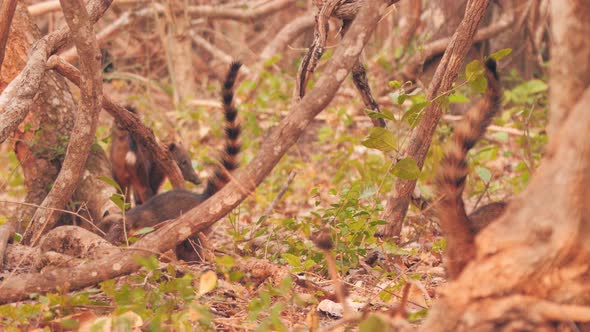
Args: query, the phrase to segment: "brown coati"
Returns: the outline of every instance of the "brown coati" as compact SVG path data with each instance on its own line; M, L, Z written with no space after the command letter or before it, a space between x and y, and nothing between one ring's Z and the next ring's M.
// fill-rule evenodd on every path
M496 62L490 58L485 63L485 76L487 80L487 89L483 98L465 114L464 118L455 129L452 139L446 149L440 164L436 180L439 194L441 199L437 207L437 212L441 226L446 236L451 237L447 245L448 259L447 269L451 278L457 275L474 254L472 246L474 235L502 214L506 206L503 202L493 203L479 208L468 217L466 213L462 195L469 170L466 159L469 151L483 135L486 129L499 110L501 105L502 91L496 67Z
M200 204L219 190L230 180L229 173L238 167L237 156L240 151L241 147L238 141L240 133L240 126L237 121L237 110L233 103L233 90L238 71L241 66L240 62L233 62L224 82L222 93L225 122L225 142L224 153L221 159L220 166L215 171L213 176L207 180L207 185L203 193L195 193L190 191L177 189L162 193L155 196L140 206L133 208L126 212L125 223L128 230L140 229L147 227L152 227L164 221L177 218L185 212ZM102 222L109 228L106 238L112 243L120 244L124 241L121 216L107 216ZM199 253L193 247L192 243L198 243L198 237L194 236L177 246L176 251L177 257L185 261L193 261L200 260Z
M112 128L110 156L113 170L113 178L119 185L125 194L128 203L131 190L133 192L136 205L139 205L156 195L165 178L165 174L163 170L154 160L153 154L141 145L139 145L133 135L115 123ZM173 142L166 144L169 151L180 169L184 179L195 184L202 183L194 170L188 153L181 143ZM137 114L137 109L126 105L127 110L133 113Z
M116 122L112 125L110 156L112 168L113 179L118 183L126 198L128 203L132 189L133 191L136 204L140 204L154 195L149 184L149 163L150 155L143 149L139 149L136 141L128 131L122 128ZM127 106L128 111L137 114L137 109Z

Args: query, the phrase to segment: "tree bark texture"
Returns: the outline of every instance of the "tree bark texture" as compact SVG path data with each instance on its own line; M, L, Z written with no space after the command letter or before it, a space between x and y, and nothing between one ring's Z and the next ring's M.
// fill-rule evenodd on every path
M567 1L551 1L551 39L552 43L551 50L551 58L552 64L550 74L551 79L550 98L550 123L548 127L549 133L555 132L567 118L572 107L582 94L590 82L590 76L587 72L590 67L590 38L588 38L588 22L590 22L590 1L580 0L569 0Z
M61 214L53 208L62 209L70 199L75 190L82 175L91 147L94 143L98 116L101 109L102 91L102 83L101 56L98 46L93 26L85 7L75 0L60 0L64 12L64 16L70 30L70 35L80 55L81 84L80 85L81 99L74 125L62 167L50 191L43 201L40 208L36 211L30 224L23 235L23 243L28 244L35 244L40 238L44 231L52 229L57 222Z
M27 192L26 203L40 204L49 191L60 169L69 136L73 128L74 118L73 110L76 104L64 79L55 73L48 73L40 83L38 94L29 110L29 114L14 133L13 139L15 152L23 171ZM20 4L16 10L7 47L5 60L1 69L0 85L3 89L18 75L23 68L27 60L27 53L34 41L40 37L40 33L32 22L25 8ZM29 221L35 211L35 207L23 206L16 217L20 221Z

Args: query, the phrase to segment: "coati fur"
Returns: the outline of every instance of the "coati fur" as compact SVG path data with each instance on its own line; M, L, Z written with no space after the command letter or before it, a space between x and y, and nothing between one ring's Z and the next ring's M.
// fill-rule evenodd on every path
M130 230L152 227L164 221L177 218L185 212L200 204L217 192L230 180L229 173L239 167L237 157L240 151L241 146L238 141L241 129L237 121L237 110L233 102L235 81L241 64L237 62L233 62L225 79L222 91L223 106L225 121L225 143L224 152L219 166L208 180L205 190L201 193L196 193L186 190L177 189L156 195L140 206L133 208L126 212L126 227ZM201 260L198 248L193 248L193 242L199 243L196 235L177 246L176 251L177 257L185 261L194 261ZM110 224L110 228L107 233L106 239L115 244L121 244L123 240L122 220L117 220L117 222L109 221L110 216L107 216L103 222L108 225Z
M136 205L140 205L158 193L159 189L165 178L165 173L161 166L155 162L153 154L144 147L138 143L132 134L115 123L112 128L110 157L113 171L113 179L118 183L126 197L126 201L129 202L130 192L133 191ZM187 150L183 146L181 142L172 142L167 144L168 149L180 169L184 179L195 184L202 183L194 170ZM137 110L130 106L126 106L128 111L137 114Z
M126 198L129 203L131 191L133 190L136 204L140 204L154 195L149 185L147 185L149 181L149 161L150 156L144 149L140 149L136 141L129 132L121 127L115 122L112 127L111 138L110 159L111 159L113 179L118 183ZM137 114L136 108L127 106L127 111Z
M485 63L485 76L487 80L487 89L483 98L465 114L464 118L455 129L453 136L442 158L436 180L439 194L441 199L437 207L437 212L441 226L450 238L447 247L448 256L447 271L451 278L457 275L468 261L474 256L473 241L474 235L502 214L507 204L503 202L494 203L481 207L467 217L462 196L469 169L466 159L469 151L483 135L495 115L500 111L502 91L498 74L496 70L496 61L490 58Z

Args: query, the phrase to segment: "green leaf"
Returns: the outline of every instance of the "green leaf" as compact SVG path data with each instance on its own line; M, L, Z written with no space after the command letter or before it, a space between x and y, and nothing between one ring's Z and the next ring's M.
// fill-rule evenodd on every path
M491 58L495 60L496 61L498 61L503 58L510 54L511 54L512 50L511 48L506 48L497 51L489 55L489 58Z
M396 148L395 139L392 133L387 130L386 128L375 127L370 129L369 135L360 143L364 146L386 152L395 150Z
M495 133L491 136L493 137L497 140L501 142L507 142L509 138L509 137L508 133L504 132L498 132L496 133Z
M18 233L14 233L13 240L14 243L19 243L21 242L23 237L22 234Z
M109 177L103 176L99 176L98 179L114 187L120 192L122 192L122 190L118 183L113 179Z
M548 90L548 86L544 81L536 79L533 79L520 85L519 88L523 88L521 89L529 94L534 94L544 92Z
M480 93L484 93L485 92L487 88L487 83L488 85L486 78L483 76L478 76L472 80L468 81L472 89Z
M391 93L389 93L389 96L395 104L400 105L404 103L404 102L408 97L408 95L401 89L399 89Z
M450 103L466 103L470 102L470 99L464 95L458 92L456 92L456 93L448 97L449 104Z
M154 231L156 229L152 227L144 227L133 233L135 234L132 235L137 236L149 233Z
M284 253L282 256L283 259L290 265L294 267L299 267L302 265L301 258L298 256L293 255L288 253Z
M387 325L382 319L375 315L369 315L369 317L361 322L360 321L359 327L359 331L361 332L384 331L392 331L394 330Z
M394 89L399 89L402 85L403 84L399 81L396 80L388 82L388 87Z
M380 111L382 112L376 112L371 110L367 110L365 111L368 116L373 119L380 119L378 118L387 119L393 121L397 121L394 115L390 110L384 109Z
M476 167L476 172L481 179L486 183L487 183L491 180L492 176L492 174L490 170L484 167Z
M395 164L392 170L393 174L399 178L407 180L414 180L418 178L421 172L417 165L417 164L413 158L408 157L401 160Z
M413 128L418 124L421 118L424 109L432 103L429 101L421 101L423 102L418 102L413 104L404 114L402 118L402 121L404 121L410 125Z
M465 73L466 80L470 82L475 79L479 77L483 76L484 71L484 67L482 63L481 62L477 60L473 60L466 66Z
M230 269L234 267L236 264L235 260L233 257L226 255L224 256L216 257L215 260L217 264L226 268L226 269Z

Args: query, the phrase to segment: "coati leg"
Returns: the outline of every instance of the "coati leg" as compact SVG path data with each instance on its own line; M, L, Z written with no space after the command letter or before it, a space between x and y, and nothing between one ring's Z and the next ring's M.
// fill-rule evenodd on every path
M438 191L441 199L437 210L442 230L447 238L447 272L450 279L456 278L468 262L475 256L474 237L470 225L470 220L466 214L462 195L468 170L466 158L468 152L484 134L487 127L500 108L502 92L498 75L496 71L496 62L492 59L488 59L485 64L485 75L488 85L484 97L466 113L463 119L455 129L454 133L441 161L436 180Z

